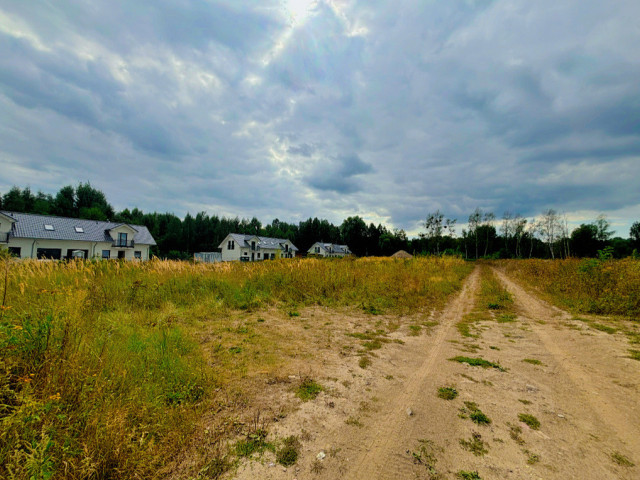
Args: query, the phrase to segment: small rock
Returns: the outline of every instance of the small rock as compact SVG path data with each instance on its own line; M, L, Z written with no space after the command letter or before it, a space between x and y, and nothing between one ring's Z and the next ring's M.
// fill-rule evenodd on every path
M532 385L527 384L526 387L527 392L534 393L538 391L538 388Z
M268 467L275 467L275 463L271 462L268 464Z
M562 414L558 414L556 415L560 418L564 418L566 417Z
M324 451L320 451L317 455L317 459L320 460L324 460L326 457L326 455Z
M409 416L413 416L414 414L413 410L410 407L406 409L406 414Z

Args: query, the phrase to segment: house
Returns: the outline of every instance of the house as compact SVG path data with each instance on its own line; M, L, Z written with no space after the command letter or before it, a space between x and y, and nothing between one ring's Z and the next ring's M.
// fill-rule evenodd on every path
M232 261L236 260L245 261L254 261L271 260L279 258L294 258L298 249L290 240L232 233L228 235L219 246L222 254L222 261Z
M347 245L340 245L329 243L317 242L311 246L307 253L309 256L332 257L342 257L352 255L352 253Z
M53 259L90 258L138 260L149 260L149 248L157 244L146 227L128 224L12 212L0 210L0 247L6 247L15 257L24 258Z

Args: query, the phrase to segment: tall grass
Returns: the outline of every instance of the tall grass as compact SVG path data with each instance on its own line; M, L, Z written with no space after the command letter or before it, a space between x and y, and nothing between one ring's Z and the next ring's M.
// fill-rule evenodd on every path
M551 296L553 300L573 311L584 313L620 315L637 318L640 314L640 261L629 258L621 260L603 259L529 260L510 260L498 262L500 266L513 276Z
M156 478L178 454L185 440L192 436L198 420L211 403L214 391L229 387L234 378L210 361L189 326L194 322L224 322L233 312L273 307L289 308L310 305L348 306L391 313L409 312L424 307L439 308L459 286L472 267L457 259L421 259L407 260L373 259L326 261L317 259L273 261L249 264L231 263L207 265L168 261L137 263L103 262L17 262L5 257L0 259L7 275L0 280L0 298L5 298L0 313L0 477L21 479L76 478ZM239 357L248 343L229 349L214 359ZM247 342L253 341L246 328L233 330L228 325L227 330Z

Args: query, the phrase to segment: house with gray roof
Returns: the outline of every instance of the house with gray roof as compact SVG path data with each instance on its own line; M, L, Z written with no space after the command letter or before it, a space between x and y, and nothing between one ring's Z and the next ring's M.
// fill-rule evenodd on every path
M90 220L0 211L0 248L6 248L15 256L21 258L55 259L90 258L137 260L148 260L150 247L157 244L145 226Z
M329 243L320 242L316 242L311 246L307 252L308 256L329 257L342 257L352 255L352 253L347 245L341 245Z
M222 261L252 261L273 260L279 258L294 258L298 249L290 240L250 235L232 233L227 236L219 246L222 254Z

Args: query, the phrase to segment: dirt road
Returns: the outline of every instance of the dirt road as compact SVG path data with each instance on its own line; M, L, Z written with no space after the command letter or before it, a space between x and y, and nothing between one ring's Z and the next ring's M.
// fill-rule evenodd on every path
M310 479L437 479L471 478L494 479L640 479L640 456L640 412L637 401L640 390L640 363L626 357L626 337L597 331L524 290L501 272L495 272L513 296L517 317L510 322L483 321L475 325L477 337L463 337L454 326L478 307L477 298L481 274L479 267L468 277L461 292L437 317L438 324L429 335L412 336L397 333L398 343L386 343L371 366L361 370L352 358L330 350L310 361L309 369L319 374L326 391L312 402L302 403L273 428L279 437L295 434L303 440L302 455L296 466L285 469L267 458L245 463L233 478ZM505 369L475 367L449 360L456 356L479 357ZM437 394L440 387L453 387L459 394L454 400L443 400ZM476 424L469 417L474 408L485 414L490 423ZM539 429L531 428L518 417L524 413L540 421Z

